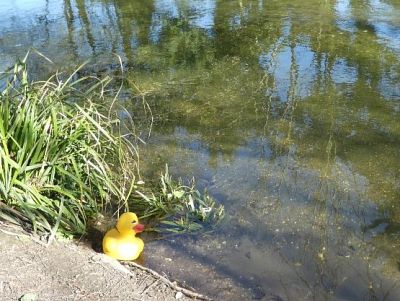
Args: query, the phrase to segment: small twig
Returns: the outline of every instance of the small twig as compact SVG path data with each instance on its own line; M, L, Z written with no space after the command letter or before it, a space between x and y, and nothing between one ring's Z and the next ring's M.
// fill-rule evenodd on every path
M146 286L141 293L141 295L144 295L147 291L158 283L159 279L156 279L154 282L149 285Z
M134 262L122 262L123 264L135 267L147 272L151 274L160 280L165 284L175 290L180 292L189 297L191 297L200 300L209 301L213 301L213 299L185 288L184 288L180 286L175 282L170 281L170 280L151 269L142 266Z

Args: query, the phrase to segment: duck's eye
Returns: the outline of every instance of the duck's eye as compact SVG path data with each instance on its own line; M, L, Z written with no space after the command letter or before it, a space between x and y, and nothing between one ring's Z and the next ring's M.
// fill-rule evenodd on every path
M136 224L138 222L136 221L132 221L132 224Z

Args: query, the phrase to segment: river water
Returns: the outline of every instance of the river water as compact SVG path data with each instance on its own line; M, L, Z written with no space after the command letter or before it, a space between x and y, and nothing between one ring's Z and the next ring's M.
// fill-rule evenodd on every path
M254 0L244 1L210 0L0 0L0 70L4 70L33 46L56 63L49 64L39 57L31 61L31 67L39 77L58 68L71 69L89 58L98 72L118 69L117 53L122 59L129 83L122 101L129 108L134 119L153 118L151 133L143 131L143 175L157 177L167 162L173 175L185 179L195 177L199 188L206 188L226 209L226 218L217 232L191 237L175 237L146 243L145 264L219 300L400 300L400 81L400 2L396 0L310 0L298 1ZM146 112L137 107L144 99L148 105Z

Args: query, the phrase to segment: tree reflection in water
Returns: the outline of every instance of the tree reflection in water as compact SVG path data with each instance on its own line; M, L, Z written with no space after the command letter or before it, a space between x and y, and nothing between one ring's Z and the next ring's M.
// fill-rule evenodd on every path
M179 255L181 264L192 264L195 275L169 267L177 277L182 277L219 298L234 299L279 295L285 300L351 300L360 299L395 300L398 275L400 206L396 206L399 198L400 81L400 9L396 1L261 1L193 0L173 1L151 0L67 0L63 1L38 1L36 6L17 9L10 4L0 14L0 63L2 67L25 54L27 47L34 46L54 60L57 66L74 66L88 58L93 60L93 70L109 69L115 63L113 53L121 55L128 71L126 90L129 99L146 101L152 109L156 121L145 154L151 164L144 167L149 175L157 173L167 161L176 175L187 177L193 175L226 205L229 217L221 230L212 236L150 244L150 248L160 248ZM135 101L125 101L124 105L130 109L137 122L145 115ZM39 62L32 62L38 76L45 74ZM156 257L148 259L151 266L163 261ZM216 282L209 281L201 274L215 277ZM217 288L222 284L226 286L225 291Z

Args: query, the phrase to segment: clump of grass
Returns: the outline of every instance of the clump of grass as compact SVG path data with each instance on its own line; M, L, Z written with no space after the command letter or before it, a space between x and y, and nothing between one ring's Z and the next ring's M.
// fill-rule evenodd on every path
M217 204L207 193L201 194L195 187L194 181L188 186L173 180L168 171L161 175L159 187L147 188L147 193L139 192L135 184L135 174L138 169L136 147L120 131L130 129L123 127L118 117L112 118L113 109L100 107L99 103L105 100L105 87L111 80L107 77L103 80L86 77L73 80L80 68L62 82L58 73L46 81L29 82L27 72L26 57L0 79L1 86L0 99L0 219L29 227L35 232L50 234L49 243L55 235L70 237L75 234L85 234L87 221L100 213L131 210L155 224L154 230L178 233L187 232L195 232L217 224L224 216L224 207ZM111 108L118 96L114 95ZM109 111L106 116L102 111Z
M134 151L133 146L119 135L119 121L102 114L98 105L94 104L92 100L98 103L104 96L102 92L96 92L99 85L104 85L104 81L86 88L85 93L78 91L75 86L83 84L85 78L73 81L71 76L63 82L56 75L46 82L29 82L25 60L15 65L15 68L2 79L4 86L0 95L0 218L19 224L30 224L33 230L54 234L58 231L67 235L84 233L86 229L86 220L109 206L116 208L127 207L127 200L132 189L134 181L133 165Z
M135 191L140 198L130 206L135 210L142 213L142 218L152 219L154 221L158 221L157 225L152 229L160 232L168 232L179 233L196 232L207 229L211 229L219 223L224 218L224 207L221 205L217 205L215 200L209 196L207 192L201 193L195 187L195 183L194 178L189 186L183 185L181 180L174 181L168 171L168 166L166 166L165 174L161 174L159 186L155 189L156 193L151 193L147 195L139 191Z

